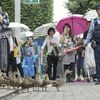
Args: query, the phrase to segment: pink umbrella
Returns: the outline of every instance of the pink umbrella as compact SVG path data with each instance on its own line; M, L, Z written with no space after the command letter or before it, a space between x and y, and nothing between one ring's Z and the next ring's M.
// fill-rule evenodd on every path
M56 26L57 31L61 34L63 33L63 28L66 23L68 23L71 27L71 34L77 35L82 33L86 31L87 31L87 20L84 18L83 17L71 16L72 17L68 17L60 20Z

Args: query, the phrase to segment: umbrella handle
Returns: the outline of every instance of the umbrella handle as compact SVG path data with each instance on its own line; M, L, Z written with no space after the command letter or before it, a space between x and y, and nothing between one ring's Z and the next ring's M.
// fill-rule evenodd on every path
M84 46L81 45L67 50L64 50L64 54L77 50L81 48L82 47Z

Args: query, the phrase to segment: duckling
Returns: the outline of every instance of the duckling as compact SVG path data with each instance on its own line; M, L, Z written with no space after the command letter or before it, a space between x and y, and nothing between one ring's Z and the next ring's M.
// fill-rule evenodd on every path
M16 86L19 91L19 86L20 88L24 79L20 76L17 77Z
M35 83L35 87L38 87L38 92L39 90L39 86L40 88L43 83L43 79L42 81L40 74L38 73L37 72L36 77L34 81Z
M10 80L10 86L14 87L13 88L14 90L17 85L18 85L17 82L18 84L18 79L16 77L16 73L18 72L14 72L13 74L12 72L12 76L9 76Z
M45 77L41 86L42 87L42 91L44 91L43 89L44 87L46 92L47 90L47 85L50 84L50 81L47 73L46 75L45 73Z
M57 89L57 91L59 91L59 87L60 87L64 84L64 80L61 78L63 77L60 78L53 81L51 81L52 87L56 87Z
M4 89L4 82L3 74L0 70L0 86L2 86L2 84Z
M27 93L29 90L30 86L32 86L32 81L30 81L29 77L25 77L24 79L23 77L23 81L21 85L22 89L22 93L23 93L23 90L26 89L27 89Z

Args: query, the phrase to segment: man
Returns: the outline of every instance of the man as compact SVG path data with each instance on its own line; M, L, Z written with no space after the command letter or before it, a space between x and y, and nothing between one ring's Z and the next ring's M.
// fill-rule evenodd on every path
M91 22L90 29L89 29L87 37L84 44L86 45L93 40L95 45L96 42L96 44L94 50L95 57L96 67L96 74L97 80L95 84L100 84L100 60L99 62L100 58L100 2L96 4L96 11L98 15L98 17L97 18L92 20Z
M10 71L14 72L17 71L16 58L14 55L14 49L17 45L18 48L18 44L15 36L14 38L13 36L12 33L13 35L12 29L9 28L7 31L7 34L6 38L7 36L8 46L7 44L8 48L7 47L8 51L8 62L7 73L7 77L8 75L9 70ZM18 54L17 52L16 54Z
M8 44L6 36L5 32L6 34L6 29L8 28L9 22L8 14L7 13L2 11L2 7L0 5L0 70L2 71L6 71L8 64Z

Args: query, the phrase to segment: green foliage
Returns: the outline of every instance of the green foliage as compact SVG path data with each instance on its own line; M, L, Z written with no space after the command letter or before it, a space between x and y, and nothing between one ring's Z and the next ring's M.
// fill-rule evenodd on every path
M53 0L40 0L40 4L23 4L22 0L21 3L21 22L29 26L32 31L34 31L35 28L43 24L47 23L52 22L53 18L52 20L53 12L53 7L52 3L53 5ZM14 21L14 4L15 6L14 1L16 0L0 0L0 4L1 2L3 6L3 10L7 12L8 12L9 16L10 22L13 21Z
M95 8L95 4L100 0L69 0L68 3L65 4L65 6L68 10L69 9L70 12L75 14L75 13L79 14L83 14L87 12L88 10L93 9Z
M14 21L14 0L0 0L0 2L2 5L3 11L8 12L9 17L10 21L10 22Z

